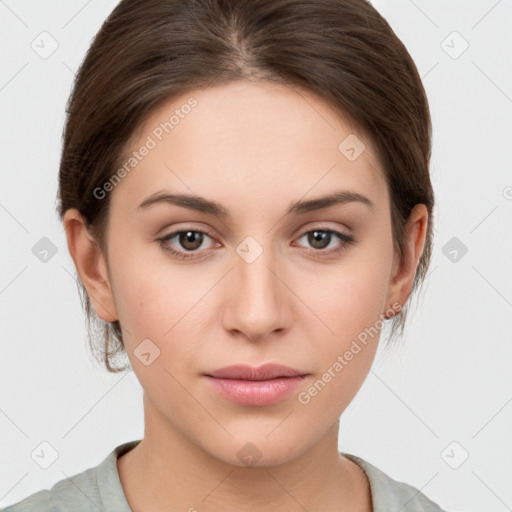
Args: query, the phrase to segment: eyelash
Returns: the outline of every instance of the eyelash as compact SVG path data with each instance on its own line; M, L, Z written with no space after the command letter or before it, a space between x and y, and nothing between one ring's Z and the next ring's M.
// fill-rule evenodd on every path
M317 231L333 234L340 239L341 244L337 248L328 250L320 249L311 249L307 251L311 254L327 257L340 253L350 246L354 244L356 240L353 236L342 233L332 229L325 228L315 228L302 233L299 239L310 233ZM199 229L183 229L181 230L175 231L158 239L157 240L162 248L174 258L182 260L197 257L196 254L199 251L193 251L188 254L185 252L177 251L166 245L169 240L182 233L192 232L206 235L213 239L214 237L207 231Z

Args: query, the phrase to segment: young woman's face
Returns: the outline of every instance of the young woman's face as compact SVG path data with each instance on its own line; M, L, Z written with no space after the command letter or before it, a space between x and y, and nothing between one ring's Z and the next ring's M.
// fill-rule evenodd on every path
M125 345L134 371L145 391L146 420L162 432L175 432L214 457L241 466L247 454L260 464L274 464L294 458L337 429L338 419L364 382L376 352L382 315L398 297L390 285L397 261L393 251L389 193L371 143L337 116L319 97L281 85L244 81L193 92L176 99L155 111L139 130L130 151L137 151L120 182L113 186L108 234L108 268L115 312L121 323ZM241 389L238 400L220 393L217 380L206 375L229 365L259 366L269 363L284 365L306 375L281 396L254 392L256 384ZM349 192L368 198L321 206L311 200ZM190 199L163 200L140 206L155 194L184 195ZM215 203L226 215L216 214L208 203Z

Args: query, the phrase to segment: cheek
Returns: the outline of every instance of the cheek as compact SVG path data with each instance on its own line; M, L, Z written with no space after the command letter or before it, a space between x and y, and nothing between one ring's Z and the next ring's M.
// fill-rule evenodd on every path
M123 339L132 367L143 387L153 399L162 395L162 389L169 392L168 398L176 406L187 402L186 394L178 383L190 378L190 372L198 371L198 354L209 348L207 342L216 311L213 299L216 291L211 288L219 278L208 271L199 271L192 265L177 265L166 260L166 254L158 255L148 262L148 254L155 252L146 248L139 253L134 250L130 251L130 258L118 257L112 276L115 284L116 305L123 332ZM143 354L149 352L151 363L146 367Z
M318 329L323 328L327 338L335 339L341 342L357 336L359 332L373 325L385 309L385 302L388 291L391 261L388 257L372 258L362 252L354 253L353 257L347 259L338 266L325 267L325 272L310 273L308 278L303 275L296 281L297 290L299 286L302 291L300 295L310 311L315 312L319 318L314 319L319 324ZM323 320L323 326L318 320Z
M130 333L164 342L177 329L188 321L188 312L193 311L211 285L207 275L203 282L197 280L197 271L192 270L192 266L182 266L174 264L168 259L162 249L142 245L124 249L131 256L125 257L121 254L112 255L112 278L114 283L116 307L123 327Z
M318 398L311 399L312 408L331 408L335 415L346 407L364 381L374 359L383 323L381 315L385 310L385 301L388 289L390 270L392 262L392 247L387 240L376 237L344 260L338 267L331 266L324 275L318 273L315 278L303 280L303 294L307 299L306 303L319 317L311 315L307 322L310 327L309 337L315 340L316 352L319 364L317 368L321 377L316 389L311 389L311 397L318 393Z
M130 258L119 259L112 276L115 283L116 305L123 331L124 344L133 369L142 386L153 401L163 400L162 404L169 402L176 408L190 406L189 400L179 383L183 381L183 375L194 368L194 359L199 348L196 340L201 339L199 317L203 312L201 299L212 285L207 278L202 286L191 281L192 275L183 271L183 267L161 264L148 264L144 259L133 256L133 251Z
M375 356L383 323L381 317L386 290L386 282L381 276L383 270L376 267L366 267L350 272L340 272L335 284L323 287L324 293L308 294L309 304L322 320L311 317L311 324L310 338L315 340L316 374L315 379L302 389L302 395L297 397L297 401L314 424L319 424L327 418L334 421L341 415L357 393L367 376Z

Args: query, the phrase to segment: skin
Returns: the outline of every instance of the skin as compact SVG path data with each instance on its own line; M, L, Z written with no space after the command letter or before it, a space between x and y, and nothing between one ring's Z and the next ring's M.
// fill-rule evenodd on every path
M63 218L69 250L98 316L107 322L119 319L131 365L144 391L145 433L140 445L118 459L119 475L129 503L133 511L181 510L222 511L372 511L369 483L363 471L338 452L339 418L363 384L374 359L380 332L306 405L297 400L298 393L309 389L350 347L357 335L377 322L392 303L406 304L424 244L428 217L425 205L415 205L406 229L409 239L402 262L393 250L389 193L371 142L318 97L306 91L282 85L246 80L192 92L161 105L137 130L129 152L139 149L154 129L193 96L199 103L111 192L111 214L107 230L108 256L99 250L77 210L68 210ZM259 407L237 405L215 392L202 373L233 364L258 365L269 362L281 363L310 374L297 390L275 405ZM232 215L225 219L170 204L159 204L143 210L137 207L146 197L162 189L201 196L221 203ZM345 189L361 193L373 201L373 208L355 201L289 217L284 215L291 201L312 199ZM157 239L178 230L208 229L211 233L189 250L177 236L167 242L173 249L195 255L187 260L174 259ZM352 132L367 146L357 160L349 161L337 146ZM331 230L354 235L355 243L344 247L335 234L320 247L306 234L314 230ZM148 337L160 351L160 356L146 367L133 352ZM238 254L236 248L250 235L264 252L250 264ZM256 465L247 467L236 454L249 441L262 455ZM321 256L324 251L341 246L338 254Z

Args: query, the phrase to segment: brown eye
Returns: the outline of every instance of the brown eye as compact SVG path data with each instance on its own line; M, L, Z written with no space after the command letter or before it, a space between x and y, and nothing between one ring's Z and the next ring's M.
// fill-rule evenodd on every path
M178 240L182 247L188 250L194 250L198 249L201 245L203 241L203 233L195 231L183 231L178 234Z
M329 244L333 235L330 232L318 230L308 232L308 242L316 249L325 249Z
M314 229L303 234L299 239L306 238L307 243L314 249L311 252L323 255L330 255L343 250L348 246L356 242L355 241L354 237L331 229ZM333 241L334 243L334 247L329 247Z
M205 236L211 239L212 237L206 232L199 229L185 229L173 232L159 239L158 240L163 249L170 253L175 258L182 259L193 257L204 251L199 250L205 240ZM176 239L176 241L171 240Z

